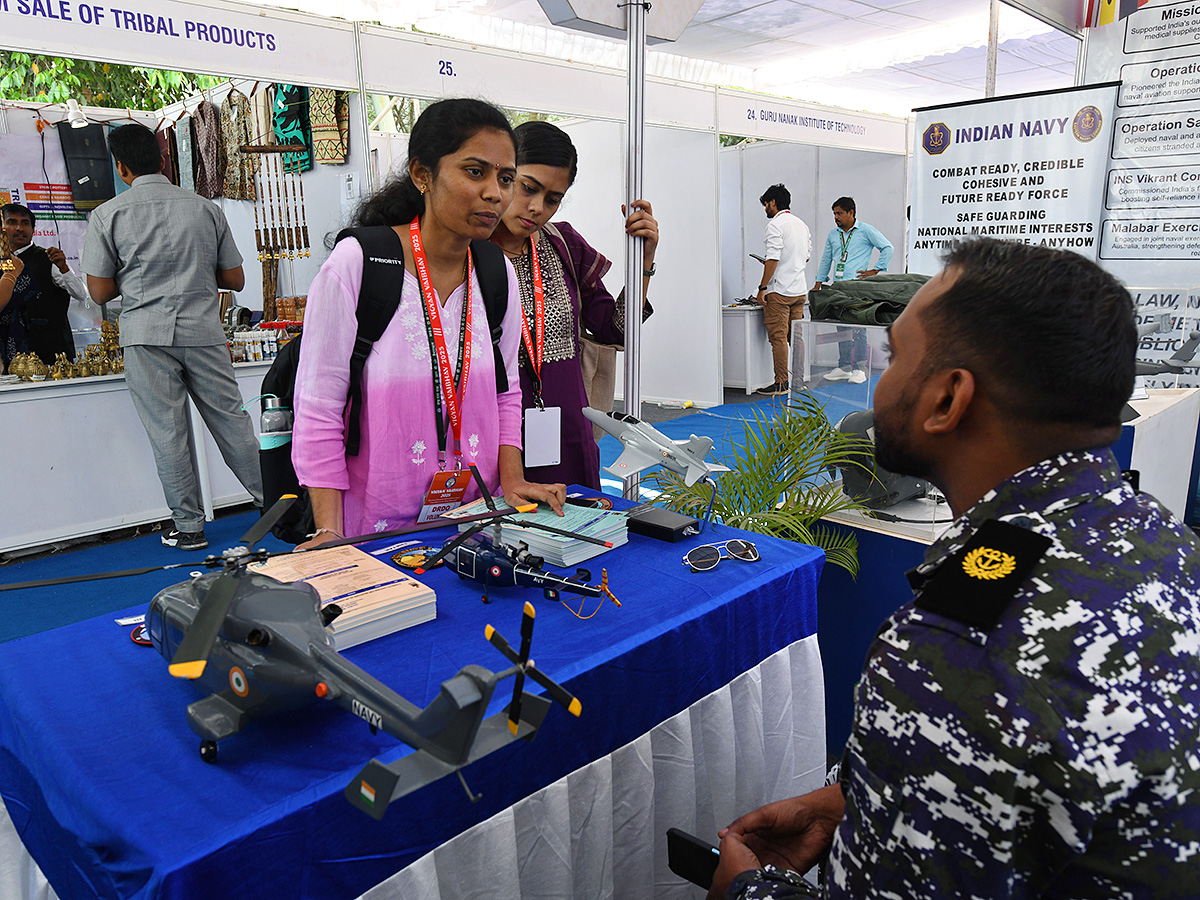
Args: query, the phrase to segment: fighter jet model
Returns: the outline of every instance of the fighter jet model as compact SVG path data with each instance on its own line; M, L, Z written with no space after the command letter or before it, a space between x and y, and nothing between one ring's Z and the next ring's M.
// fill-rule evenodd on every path
M688 487L716 472L729 471L728 467L707 462L705 458L713 446L711 438L691 435L688 441L673 441L654 428L631 415L616 412L604 413L586 406L582 412L593 423L620 441L624 447L622 454L606 471L621 478L636 474L654 465L661 465L682 477Z
M297 710L323 699L334 703L366 721L373 732L381 729L417 750L389 766L372 759L344 791L350 803L379 820L390 802L454 771L471 799L478 799L468 788L460 768L518 738L532 739L554 700L578 717L580 701L535 667L529 656L535 615L532 605L525 603L519 654L488 624L484 637L514 665L497 673L470 664L441 685L440 694L425 708L418 707L338 654L326 626L341 612L332 603L322 608L319 594L307 583L286 584L248 569L248 564L273 555L253 548L285 510L291 499L280 500L242 539L243 545L209 557L201 564L211 570L160 592L150 603L145 624L151 643L169 662L170 674L193 681L208 695L187 707L188 727L201 738L200 757L208 763L217 759L217 742L237 733L254 718ZM499 681L516 675L513 700L505 711L483 719ZM526 675L542 686L551 699L522 692ZM100 576L141 573L146 569ZM73 582L97 576L74 576Z

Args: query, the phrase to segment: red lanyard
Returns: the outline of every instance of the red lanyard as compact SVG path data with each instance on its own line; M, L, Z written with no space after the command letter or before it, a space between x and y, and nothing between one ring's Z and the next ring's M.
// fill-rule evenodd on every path
M545 317L544 289L537 254L536 245L531 236L530 245L531 271L534 302L534 336L536 340L536 349L523 308L521 322L523 340L534 377L535 387L534 399L537 406L543 408L541 396L541 379L540 374L544 353Z
M441 398L444 397L449 421L455 440L456 469L462 467L461 435L462 427L462 408L470 369L472 308L470 285L473 268L469 249L467 255L463 308L458 356L459 384L456 388L439 312L439 305L430 279L427 262L420 235L419 218L414 218L409 229L414 258L424 303L426 327L439 376L434 380L435 417L438 429L439 453L439 466L444 468L446 437L441 411Z

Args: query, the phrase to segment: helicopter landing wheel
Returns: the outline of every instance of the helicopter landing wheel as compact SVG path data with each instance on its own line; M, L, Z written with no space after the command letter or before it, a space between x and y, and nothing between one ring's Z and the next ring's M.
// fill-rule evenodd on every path
M218 755L218 746L216 742L211 740L203 740L200 745L199 752L201 759L207 763L214 763Z

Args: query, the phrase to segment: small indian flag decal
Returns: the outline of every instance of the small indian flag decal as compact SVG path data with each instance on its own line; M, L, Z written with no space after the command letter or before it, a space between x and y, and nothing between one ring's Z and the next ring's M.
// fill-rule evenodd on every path
M363 781L360 784L360 791L361 795L368 803L373 804L375 803L376 793L375 789L370 786L367 782Z

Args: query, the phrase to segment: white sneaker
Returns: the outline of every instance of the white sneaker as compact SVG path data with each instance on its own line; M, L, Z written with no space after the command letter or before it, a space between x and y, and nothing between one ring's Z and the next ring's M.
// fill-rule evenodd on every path
M852 384L860 384L866 382L866 374L861 370L855 369L849 374L848 381Z
M850 380L852 376L852 372L839 368L834 368L823 376L828 380L835 381L846 381Z

